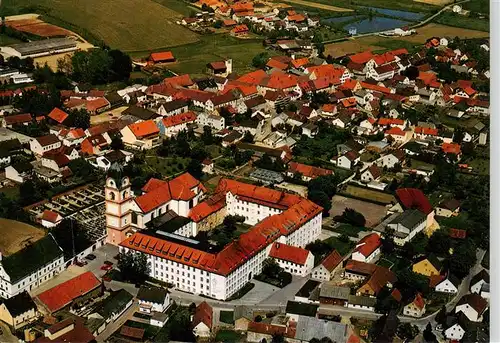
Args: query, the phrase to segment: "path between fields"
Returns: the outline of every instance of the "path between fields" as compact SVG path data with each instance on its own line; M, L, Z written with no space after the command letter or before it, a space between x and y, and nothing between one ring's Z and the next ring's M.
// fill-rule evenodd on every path
M351 12L355 10L351 9L339 7L308 1L302 0L284 0L287 2L314 8L316 8L333 11L340 12Z

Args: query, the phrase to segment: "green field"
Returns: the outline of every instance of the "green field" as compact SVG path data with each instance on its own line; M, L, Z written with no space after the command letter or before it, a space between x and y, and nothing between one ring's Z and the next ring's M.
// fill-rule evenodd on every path
M233 70L240 73L253 70L251 63L254 56L261 52L266 51L262 44L262 39L240 39L232 37L227 34L214 34L210 35L199 36L199 41L194 43L173 47L171 49L178 62L169 65L169 69L177 73L187 73L200 74L205 72L207 63L230 58L233 59ZM147 51L131 53L132 57L143 57L147 55ZM270 56L276 54L269 50Z
M10 45L20 43L22 43L22 41L18 39L8 36L4 34L0 34L0 45L4 46L5 45Z
M466 10L471 10L469 11L480 13L489 14L490 10L490 1L488 0L473 0L475 1L470 1L462 4L462 8Z
M242 340L242 335L237 332L230 330L219 330L216 335L215 340L217 342L238 342L238 341Z
M35 12L42 14L44 19L48 21L75 31L92 41L101 40L111 47L121 49L125 51L133 51L155 49L195 42L199 39L197 34L175 23L186 14L167 7L169 5L177 9L182 8L191 11L184 3L178 4L181 0L161 0L161 4L152 0L12 0L3 0L2 5L3 15L9 15Z
M489 32L489 22L487 19L483 19L468 17L452 13L453 12L444 12L435 19L434 18L434 22L445 25L480 31Z
M440 9L442 7L414 1L410 0L391 1L383 0L337 0L333 1L329 0L307 0L313 3L318 3L345 8L349 8L354 9L359 6L366 6L399 10L414 12L422 12L427 13L434 12Z

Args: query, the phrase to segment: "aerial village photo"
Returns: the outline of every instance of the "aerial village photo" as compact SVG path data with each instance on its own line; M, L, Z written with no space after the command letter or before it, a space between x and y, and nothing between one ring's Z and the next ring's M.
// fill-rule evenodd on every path
M3 0L0 4L0 343L73 343L184 342L245 343L494 343L490 335L490 127L490 1L482 0Z

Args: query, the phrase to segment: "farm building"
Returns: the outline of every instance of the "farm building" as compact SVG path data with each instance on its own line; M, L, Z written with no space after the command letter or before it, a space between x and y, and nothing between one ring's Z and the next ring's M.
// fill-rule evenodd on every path
M15 56L20 58L35 57L58 54L77 50L78 48L75 40L67 38L55 38L51 39L48 39L17 44L14 44L10 46L1 47L0 52L9 56Z
M151 53L148 58L148 62L151 64L174 62L175 62L175 58L171 51L166 51L162 52L159 52Z

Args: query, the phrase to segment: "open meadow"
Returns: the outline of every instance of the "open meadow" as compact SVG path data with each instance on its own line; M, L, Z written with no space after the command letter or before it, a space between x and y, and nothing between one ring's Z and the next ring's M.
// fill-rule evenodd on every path
M152 0L12 0L3 0L2 5L3 14L19 14L27 11L41 13L44 20L72 30L86 37L92 37L96 40L101 40L111 47L127 51L140 51L192 43L198 40L197 34L175 23L184 15L167 7L169 2L163 0L161 4ZM173 2L179 0L169 0Z
M460 28L433 23L417 28L417 34L411 36L401 37L393 37L371 36L350 39L340 42L327 44L325 47L325 55L330 55L335 58L368 50L379 51L386 49L407 48L409 49L416 45L422 45L431 37L454 37L458 36L463 39L470 38L485 38L489 36L488 32Z
M37 241L45 236L45 231L30 225L20 222L12 220L0 218L0 250L4 256L7 256L15 253L20 250L29 243Z

